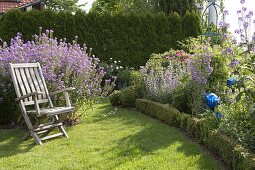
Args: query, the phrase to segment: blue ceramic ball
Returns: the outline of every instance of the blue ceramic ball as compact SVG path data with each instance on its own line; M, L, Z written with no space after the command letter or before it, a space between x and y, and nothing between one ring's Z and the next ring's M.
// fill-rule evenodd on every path
M212 109L219 105L220 103L220 98L216 95L213 93L209 93L211 94L207 94L205 97L205 101L208 108Z
M227 80L227 86L230 87L236 84L236 79L234 78L230 78L228 79Z

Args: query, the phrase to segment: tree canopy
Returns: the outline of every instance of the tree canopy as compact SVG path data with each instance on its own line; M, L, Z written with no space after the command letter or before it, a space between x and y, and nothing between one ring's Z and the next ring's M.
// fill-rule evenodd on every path
M78 5L78 0L43 0L42 2L50 9L56 11L61 11L74 12L81 11L80 7L83 6L87 5L86 4Z
M149 13L162 12L168 15L174 12L176 12L182 16L183 16L187 13L185 12L196 9L195 6L195 0L96 0L93 4L91 11L91 12L106 13L118 14L119 13Z

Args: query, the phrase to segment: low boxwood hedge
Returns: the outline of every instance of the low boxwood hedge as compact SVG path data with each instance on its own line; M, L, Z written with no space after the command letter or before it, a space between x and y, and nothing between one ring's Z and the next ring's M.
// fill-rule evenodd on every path
M249 152L241 146L233 139L223 134L212 128L212 126L208 126L208 120L204 119L199 119L191 116L180 112L174 108L170 107L170 106L144 99L136 99L136 109L142 113L161 120L169 125L177 127L185 130L188 134L194 138L198 139L200 143L205 144L209 149L220 157L226 164L230 169L239 170L243 169L248 170L255 170L255 156Z

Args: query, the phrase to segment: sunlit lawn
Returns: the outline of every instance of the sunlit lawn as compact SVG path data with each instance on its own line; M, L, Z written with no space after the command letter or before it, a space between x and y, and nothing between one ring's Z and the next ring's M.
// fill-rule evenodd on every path
M25 134L25 131L17 129L7 130L0 130L0 169L172 169L205 169L203 170L221 169L221 166L206 152L199 147L199 145L192 142L176 129L168 126L159 121L150 118L137 112L118 108L115 113L115 108L110 107L107 100L105 100L95 106L95 110L84 117L84 121L80 124L72 127L66 128L69 134L70 139L60 138L45 142L43 147L35 145L32 139L22 142L20 138Z

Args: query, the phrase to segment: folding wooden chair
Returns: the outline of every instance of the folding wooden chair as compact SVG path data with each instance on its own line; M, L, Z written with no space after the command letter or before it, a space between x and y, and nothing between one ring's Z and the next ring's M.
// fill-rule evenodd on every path
M71 105L69 97L68 91L75 89L73 88L68 88L57 91L49 94L41 69L40 63L20 63L18 64L10 64L10 69L12 78L17 96L16 101L18 101L24 118L26 123L29 130L29 133L23 138L24 140L31 136L33 137L36 143L42 145L42 141L60 136L64 136L68 138L67 134L63 127L63 120L59 119L59 114L71 113L75 109ZM54 95L64 92L66 103L66 107L54 107L51 100L50 95ZM30 119L29 114L35 114L38 121L33 125ZM54 128L58 128L60 131L60 133L48 135ZM47 117L51 116L53 121L46 123L42 123ZM46 107L42 107L42 105L47 105Z

